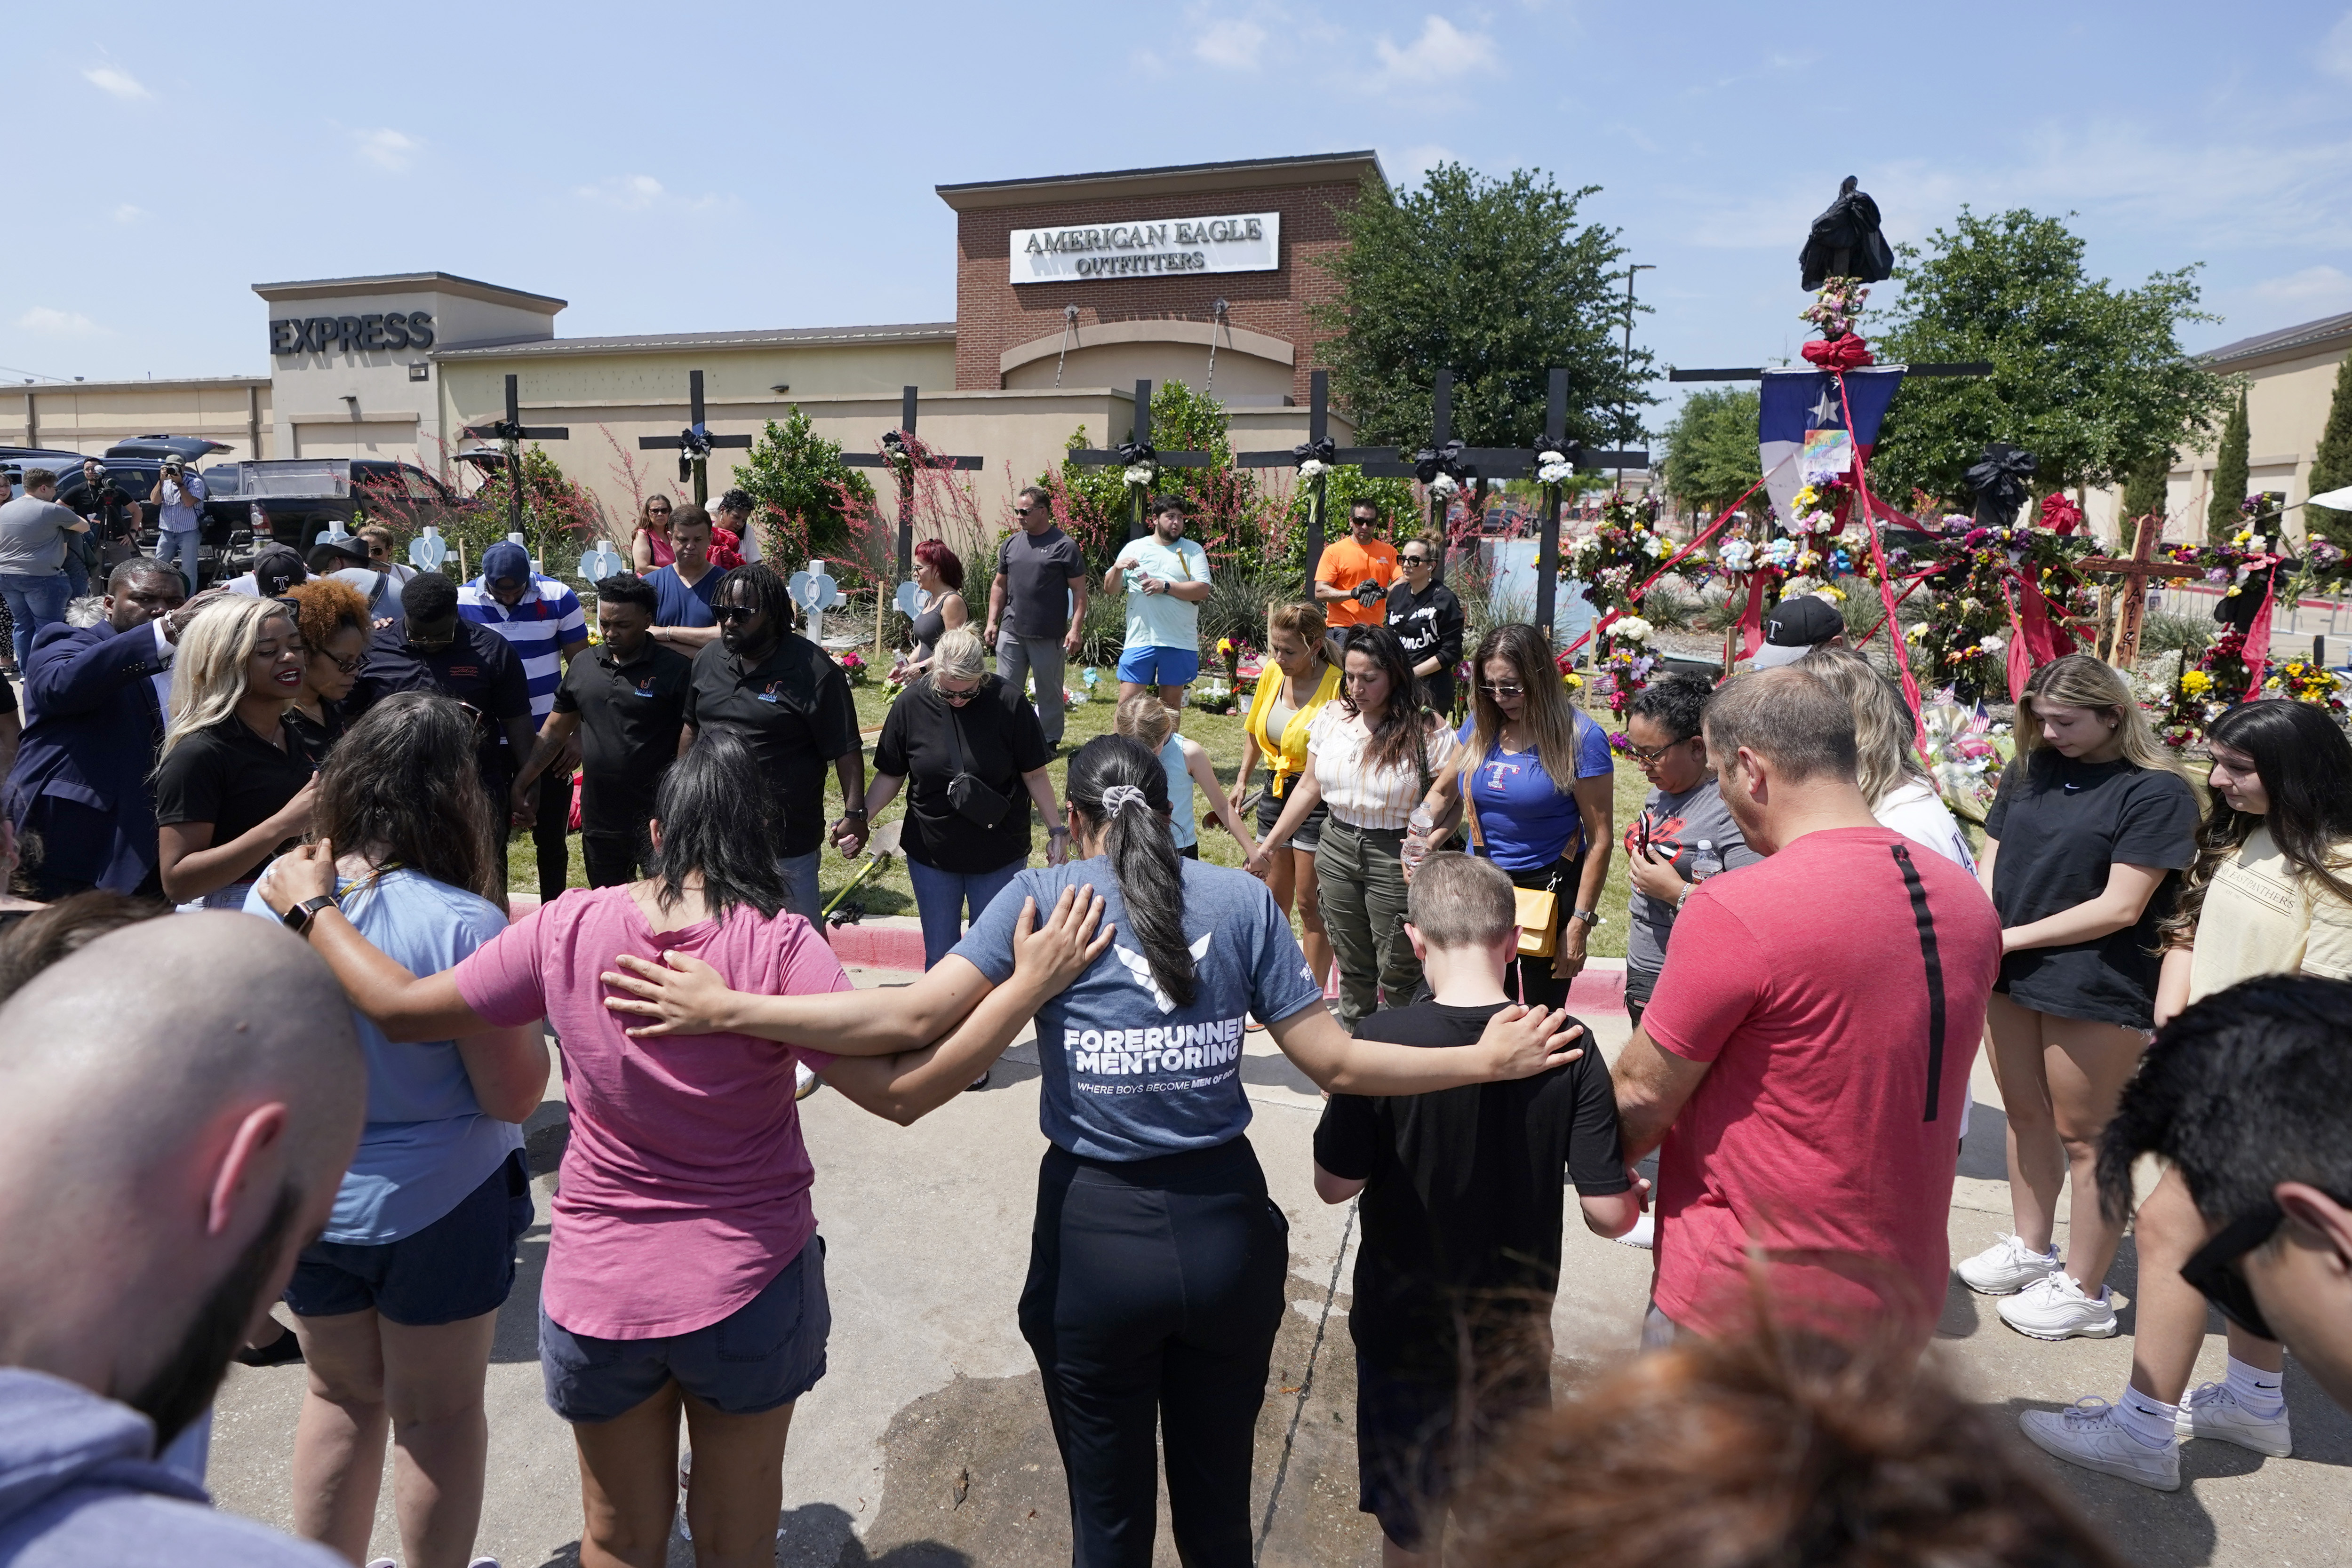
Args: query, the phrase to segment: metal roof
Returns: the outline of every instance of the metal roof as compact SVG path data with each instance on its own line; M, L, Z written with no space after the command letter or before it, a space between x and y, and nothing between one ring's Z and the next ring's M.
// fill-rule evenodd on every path
M2352 338L2352 313L2345 313L2244 339L2205 352L2200 357L2210 364L2217 365L2325 344L2335 340Z
M936 185L935 193L952 208L1004 206L1053 193L1072 196L1136 194L1139 186L1176 193L1282 185L1317 177L1356 176L1367 168L1386 184L1385 173L1373 149L1347 152Z
M600 337L553 338L430 350L428 358L440 361L549 357L578 353L648 353L688 350L723 350L783 346L894 343L953 343L957 335L955 322L938 322L819 328L750 329Z

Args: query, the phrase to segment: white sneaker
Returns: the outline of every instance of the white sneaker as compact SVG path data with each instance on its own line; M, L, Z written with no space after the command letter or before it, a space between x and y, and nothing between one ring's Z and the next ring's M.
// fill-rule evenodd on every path
M796 1100L803 1100L822 1085L822 1080L803 1063L795 1061Z
M2164 1491L2178 1490L2181 1484L2178 1444L2153 1448L2124 1428L2107 1400L2085 1397L2061 1412L2024 1411L2018 1418L2024 1436L2042 1450L2077 1466Z
M2050 1253L2037 1253L2026 1248L2015 1234L2003 1234L1992 1246L1956 1265L1954 1270L1968 1287L1979 1294L2010 1295L2059 1270L2060 1265L2054 1248Z
M2104 1286L2096 1298L2085 1294L2068 1275L2057 1270L1998 1302L1997 1312L2008 1326L2032 1338L2055 1341L2075 1336L2112 1338L2119 1330L2110 1293Z
M1637 1219L1633 1227L1625 1233L1613 1239L1618 1243L1637 1249L1651 1249L1654 1248L1654 1212L1645 1210Z
M2290 1420L2284 1407L2275 1417L2258 1416L2248 1410L2224 1383L2208 1383L2198 1385L2179 1406L2175 1430L2183 1440L2199 1437L2217 1438L2269 1457L2286 1458L2292 1454Z

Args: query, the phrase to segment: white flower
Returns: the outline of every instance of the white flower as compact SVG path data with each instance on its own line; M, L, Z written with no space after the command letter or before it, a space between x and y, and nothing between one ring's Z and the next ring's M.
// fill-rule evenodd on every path
M1329 465L1318 460L1310 458L1301 462L1298 465L1297 474L1301 479L1310 479L1324 475L1328 471Z
M1559 485L1568 482L1575 470L1564 455L1555 450L1545 450L1537 455L1537 475L1539 482L1548 485Z
M1611 635L1617 640L1636 643L1647 643L1654 630L1650 622L1639 616L1626 616L1612 623L1608 630Z
M1139 464L1125 468L1123 476L1127 484L1138 486L1149 486L1154 478L1156 470L1152 465Z
M2004 639L1995 634L1986 634L1979 638L1979 651L1988 654L1996 653L2005 646Z
M1460 487L1459 483L1450 475L1440 473L1432 479L1427 486L1429 493L1435 497L1448 497L1457 493Z
M1673 541L1662 535L1649 534L1644 537L1644 549L1654 559L1662 559L1672 553L1675 548Z

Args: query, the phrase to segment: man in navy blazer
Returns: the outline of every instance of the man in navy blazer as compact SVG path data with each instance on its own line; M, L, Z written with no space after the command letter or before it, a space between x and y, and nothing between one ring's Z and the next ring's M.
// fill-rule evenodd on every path
M7 810L20 840L22 890L48 902L95 887L160 897L156 827L151 779L163 732L171 659L179 632L211 594L185 602L177 571L152 558L134 558L113 569L95 626L46 626L36 638L25 671L26 723L5 789Z

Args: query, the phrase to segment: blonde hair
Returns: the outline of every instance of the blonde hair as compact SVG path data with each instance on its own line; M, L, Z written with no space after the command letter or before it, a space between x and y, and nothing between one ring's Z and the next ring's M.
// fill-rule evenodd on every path
M931 675L962 679L979 676L984 669L984 646L979 634L968 623L942 632L934 646L929 670Z
M272 600L237 598L215 601L197 613L180 634L174 653L171 692L171 715L161 753L164 755L188 736L229 717L247 693L247 665L261 638L263 626L272 619L284 621L288 633L300 640L296 612Z
M1933 780L1914 749L1916 728L1895 693L1869 659L1849 648L1818 648L1800 663L1801 668L1845 698L1853 712L1857 758L1857 782L1867 805L1874 811L1886 795L1909 781L1933 786Z
M1299 638L1318 658L1329 659L1327 642L1328 614L1320 604L1304 601L1276 604L1267 612L1269 637L1274 631L1286 632Z
M1175 715L1153 690L1147 689L1121 700L1118 706L1115 719L1115 733L1139 741L1157 755L1164 747L1169 737L1175 729Z
M2175 765L2163 750L2123 674L2094 655L2075 653L2058 658L2032 673L2019 701L2014 731L2019 764L2047 746L2036 704L2076 707L2116 714L2123 757L2142 768L2171 771Z

